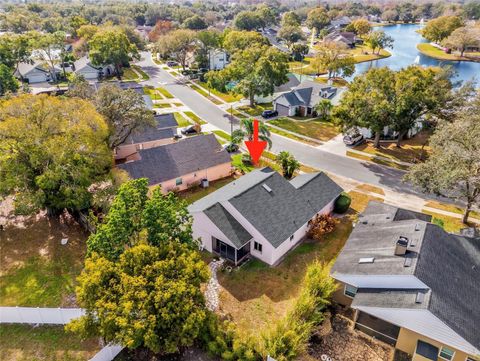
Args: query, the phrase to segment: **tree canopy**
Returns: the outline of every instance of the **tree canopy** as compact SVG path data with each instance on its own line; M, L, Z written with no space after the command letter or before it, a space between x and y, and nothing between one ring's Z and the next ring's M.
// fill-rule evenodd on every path
M18 88L18 82L15 78L12 71L9 67L4 64L0 64L0 96L3 96L5 93L10 92L15 92Z
M321 30L325 27L330 24L330 19L326 10L322 7L318 7L309 11L307 17L306 23L308 27L315 30L317 35L318 34L319 34Z
M456 119L452 122L443 122L430 139L429 144L432 150L431 154L425 162L414 165L406 177L406 179L421 187L426 192L430 192L450 198L462 200L466 203L463 219L463 223L467 223L469 214L474 204L479 204L480 198L480 93L478 93L476 99L456 114Z
M47 208L53 214L60 212L64 209L77 210L87 209L90 205L92 195L87 191L90 185L105 178L111 166L112 154L107 145L108 129L107 124L90 103L80 99L60 98L43 95L22 95L2 102L0 108L0 182L0 193L4 195L16 193L16 211L20 213L31 213L39 209Z
M343 76L347 77L353 74L355 70L355 62L353 58L350 54L346 45L342 43L326 41L320 44L317 48L317 51L311 65L316 70L319 75L321 71L327 71L329 79L340 74Z
M383 31L378 30L376 31L372 31L365 35L364 42L371 48L373 53L378 49L377 55L382 49L389 48L393 48L394 39Z
M179 62L185 71L188 54L193 48L192 44L196 38L196 34L194 31L187 29L179 29L174 31L173 31L159 37L155 46L158 53L164 58L172 58Z
M450 36L454 30L464 25L461 18L457 16L453 15L448 16L442 16L431 20L427 22L421 33L423 37L430 41L438 43L444 39Z
M470 47L480 47L480 28L468 27L459 27L452 32L442 43L445 46L460 50L460 55L463 56L465 51Z

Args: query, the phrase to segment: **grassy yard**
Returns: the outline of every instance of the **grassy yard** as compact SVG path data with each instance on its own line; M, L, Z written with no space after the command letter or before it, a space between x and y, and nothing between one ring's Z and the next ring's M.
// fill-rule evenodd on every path
M139 78L137 73L131 68L123 68L123 74L121 78L125 81L137 80Z
M432 222L442 226L445 231L452 233L456 233L460 231L460 229L465 228L473 225L471 224L467 224L462 223L461 219L448 216L429 211L424 209L421 213L432 215Z
M222 104L222 102L215 98L209 95L209 93L202 88L195 84L191 84L190 87L191 88L203 96L207 98L215 104L218 105Z
M221 130L214 130L213 133L222 138L228 141L230 141L231 138L229 134Z
M2 233L0 271L0 306L33 306L46 307L75 306L74 289L77 275L81 272L86 248L86 241L87 235L79 225L69 220L61 221L40 216L38 220L33 219L15 227L10 225L6 227ZM61 245L62 238L68 238L67 245Z
M348 85L348 81L347 81L342 78L332 78L332 85L336 87L344 87ZM313 80L316 82L322 83L323 84L327 84L329 79L325 77L317 77Z
M321 241L311 241L303 243L289 253L285 259L276 267L271 267L257 260L252 260L231 273L223 272L218 273L219 281L223 288L220 294L220 311L231 316L243 335L254 333L258 334L269 326L273 320L283 317L293 304L298 294L299 288L307 267L312 261L317 260L328 262L334 260L352 231L352 223L356 218L358 213L364 210L369 200L374 198L355 192L351 192L352 200L351 210L341 219L334 232L329 234Z
M312 138L317 139L321 141L327 141L339 134L339 130L336 126L329 122L321 121L317 119L307 120L295 120L291 118L285 117L281 117L268 122L276 126L290 131L296 133Z
M205 82L198 82L199 85L206 89L209 89L211 93L220 98L224 101L229 103L238 101L242 99L244 97L241 95L237 95L228 93L224 93L217 90L208 86L209 85Z
M362 184L356 187L356 189L363 191L365 191L378 194L384 196L385 194L382 188L368 184Z
M472 61L472 59L467 57L460 57L460 53L454 54L455 53L448 54L444 51L428 43L421 43L417 45L417 49L423 54L430 57L441 60L458 61ZM478 57L480 56L478 53L474 53L473 56ZM469 53L465 53L464 55L469 55Z
M382 141L380 148L375 148L371 142L367 142L354 147L353 149L365 152L370 154L384 157L400 161L412 163L418 162L420 159L424 159L430 151L429 145L423 145L428 143L428 139L431 134L429 131L421 131L412 138L403 140L401 143L401 148L397 147L395 142L383 143Z
M311 141L308 140L304 138L299 137L287 132L276 128L270 127L269 128L270 132L273 133L301 142L312 145L317 146L318 146L318 143Z
M101 348L99 340L95 339L81 340L78 336L65 332L62 326L44 326L36 327L28 325L6 325L4 324L0 326L0 359L3 361L82 361L87 360L94 356Z
M428 207L437 209L447 211L458 214L462 214L464 213L464 209L458 206L452 204L448 204L435 201L429 201L424 205ZM478 211L471 211L470 214L470 218L474 218L480 220L480 212Z
M236 154L232 156L232 166L239 170L245 172L243 173L247 173L257 168L265 167L267 166L277 171L281 171L281 167L276 163L272 160L268 158L268 153L266 157L265 155L265 151L264 153L260 159L259 162L258 166L256 168L254 165L246 164L242 162L242 154Z
M148 74L147 74L137 65L132 65L131 67L135 69L141 76L142 80L148 80L149 78Z
M190 204L217 190L222 187L236 179L233 177L228 177L226 178L209 182L209 188L204 188L197 186L192 188L178 193L179 197L184 199Z
M187 119L180 113L176 112L175 114L174 112L174 116L177 122L179 127L185 127L191 125L191 122Z
M171 104L167 103L156 103L155 105L154 103L154 108L171 108L172 106Z
M208 123L206 122L199 117L194 113L191 111L186 111L185 114L186 115L190 118L196 123L202 125Z
M357 45L356 47L350 50L350 52L353 57L355 61L355 63L360 63L375 60L384 58L392 56L390 52L384 49L380 50L379 54L373 54L371 49L364 45Z
M409 167L391 161L383 160L385 159L380 159L374 156L372 157L352 152L347 150L346 153L347 156L353 158L366 161L372 162L381 165L399 169L401 170L405 170L405 171L409 169Z
M264 110L272 109L272 105L273 106L271 102L268 103L258 104L257 103L255 107L251 107L247 105L239 107L237 109L244 112L251 116L260 116Z

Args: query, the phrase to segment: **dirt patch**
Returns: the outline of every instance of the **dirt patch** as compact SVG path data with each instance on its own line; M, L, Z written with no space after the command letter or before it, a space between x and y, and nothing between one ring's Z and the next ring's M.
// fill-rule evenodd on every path
M394 350L393 348L368 336L353 328L353 322L344 316L337 314L326 320L325 320L311 344L308 352L310 357L316 360L321 360L321 355L328 355L334 361L387 361L392 359Z

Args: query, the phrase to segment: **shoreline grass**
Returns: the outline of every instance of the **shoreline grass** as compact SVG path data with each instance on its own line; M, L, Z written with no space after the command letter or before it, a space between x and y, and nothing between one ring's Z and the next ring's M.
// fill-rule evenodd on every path
M438 60L457 61L480 62L480 56L473 58L466 57L465 54L469 53L465 53L463 57L459 55L452 54L448 54L444 51L428 43L420 43L416 46L418 51L427 56Z

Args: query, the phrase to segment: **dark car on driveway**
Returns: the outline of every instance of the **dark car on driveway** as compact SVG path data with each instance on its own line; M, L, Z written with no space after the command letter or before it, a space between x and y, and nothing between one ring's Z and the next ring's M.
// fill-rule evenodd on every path
M181 130L181 133L185 135L189 135L196 134L200 132L199 130L199 126L197 125L192 125L187 127L186 127Z
M265 118L269 118L273 117L278 116L278 112L275 110L266 110L262 112L262 117Z

